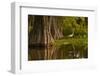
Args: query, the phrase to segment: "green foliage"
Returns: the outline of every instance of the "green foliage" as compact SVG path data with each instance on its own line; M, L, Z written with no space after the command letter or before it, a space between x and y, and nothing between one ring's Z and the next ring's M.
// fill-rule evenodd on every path
M70 16L68 17L64 17L63 24L63 32L64 36L66 36L73 33L71 32L74 32L74 37L87 37L87 32L88 34L87 30L88 31L87 27L88 29L87 23L88 25L87 21L88 23L87 18L88 17L78 17Z
M83 51L87 51L88 47L88 18L86 17L77 17L71 16L67 17L69 16L63 18L63 34L65 36L61 39L55 40L54 45L57 47L62 47L63 50L64 47L68 47L68 45L72 46L70 47L69 47L70 48L68 49L73 48L74 45L75 50ZM70 38L70 37L67 36L70 35L74 32L73 36L74 34L74 36Z
M72 33L72 27L70 26L66 26L63 28L63 32L64 36L66 36Z
M87 40L88 42L87 38L67 38L69 39L65 39L55 40L55 41L54 45L57 46L66 45L71 44L75 46L79 46L77 47L82 46L87 46Z

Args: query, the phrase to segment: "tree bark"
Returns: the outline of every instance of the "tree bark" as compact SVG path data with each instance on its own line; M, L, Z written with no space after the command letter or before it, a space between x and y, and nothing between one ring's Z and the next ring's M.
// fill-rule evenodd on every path
M30 45L39 46L50 46L54 41L56 39L62 38L63 36L61 28L62 27L61 22L62 21L59 21L60 18L56 16L34 16L33 18L33 22L30 18L28 22L30 23L27 25L32 26L32 31L29 32L29 43Z

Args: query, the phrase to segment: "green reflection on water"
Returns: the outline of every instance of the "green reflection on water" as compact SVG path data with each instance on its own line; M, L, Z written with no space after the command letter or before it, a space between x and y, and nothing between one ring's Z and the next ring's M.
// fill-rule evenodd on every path
M29 62L31 60L48 60L63 59L77 59L84 58L88 58L88 48L84 46L80 46L80 47L70 44L65 44L67 45L63 45L56 47L58 46L44 47L33 47L29 48L28 54L28 58Z

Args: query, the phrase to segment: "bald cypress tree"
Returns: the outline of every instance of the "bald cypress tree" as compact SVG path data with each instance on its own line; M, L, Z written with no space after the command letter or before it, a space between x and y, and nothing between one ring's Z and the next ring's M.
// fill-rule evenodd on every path
M55 40L63 37L62 28L63 19L62 21L63 18L62 17L54 16L35 16L29 15L28 20L29 24L28 22L29 34L28 32L29 39L29 43L30 45L39 46L47 46L51 45L54 41Z

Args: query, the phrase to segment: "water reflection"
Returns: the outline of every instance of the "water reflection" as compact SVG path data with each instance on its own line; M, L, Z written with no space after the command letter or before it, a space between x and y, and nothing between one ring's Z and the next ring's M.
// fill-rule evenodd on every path
M63 45L58 47L53 46L49 47L30 47L28 51L28 60L47 60L62 59L77 59L80 58L78 59L83 58L88 58L88 51L86 47L82 46L81 47L75 46L71 44L67 45Z

